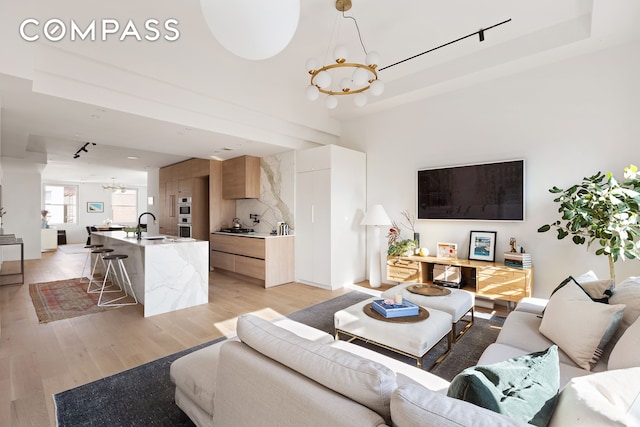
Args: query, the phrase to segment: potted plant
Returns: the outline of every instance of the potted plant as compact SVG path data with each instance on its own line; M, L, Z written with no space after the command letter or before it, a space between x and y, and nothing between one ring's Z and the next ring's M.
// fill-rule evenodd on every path
M587 249L594 241L600 246L594 254L607 256L609 261L610 277L615 281L614 263L619 259L629 259L640 258L640 226L639 222L640 204L640 175L635 165L624 169L624 181L618 181L611 173L605 174L599 172L592 176L583 178L581 183L572 186L565 190L555 186L548 191L559 196L553 202L560 203L558 211L561 215L561 219L538 228L538 232L545 232L555 227L559 241L570 235L574 244L581 245L587 242Z
M413 255L416 247L416 241L411 239L400 239L401 230L396 222L392 222L392 226L389 230L389 233L387 234L388 242L388 251L387 253L388 257L392 257L407 256Z

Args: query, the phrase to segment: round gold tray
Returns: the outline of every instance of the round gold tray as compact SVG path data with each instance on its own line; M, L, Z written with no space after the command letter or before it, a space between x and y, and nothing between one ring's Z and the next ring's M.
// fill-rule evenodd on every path
M418 315L412 316L405 316L401 317L389 318L385 317L373 309L371 303L367 303L363 308L364 313L370 317L379 320L387 322L396 323L415 323L427 319L429 316L429 312L425 309L423 307L419 307Z
M428 296L445 296L451 294L451 290L440 286L429 284L417 284L415 285L411 285L406 288L409 292L421 295Z

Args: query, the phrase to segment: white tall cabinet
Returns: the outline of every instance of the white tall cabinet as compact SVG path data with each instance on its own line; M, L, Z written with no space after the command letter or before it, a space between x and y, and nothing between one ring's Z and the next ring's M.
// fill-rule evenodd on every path
M366 276L366 253L365 244L366 228L360 225L366 208L366 157L364 153L333 145L298 151L296 159L297 170L296 185L296 222L295 226L296 246L295 256L296 262L296 281L328 289L339 289L346 285L364 280Z

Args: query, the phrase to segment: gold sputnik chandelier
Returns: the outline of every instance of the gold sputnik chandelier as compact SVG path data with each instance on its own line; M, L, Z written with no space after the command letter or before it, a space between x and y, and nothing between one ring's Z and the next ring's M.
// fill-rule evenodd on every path
M356 106L364 106L367 102L366 91L370 92L374 97L382 94L384 90L384 84L378 77L376 69L380 61L380 55L374 51L368 53L364 45L356 19L351 16L347 16L343 13L350 10L352 5L351 0L337 0L335 6L345 19L353 19L361 45L365 55L364 63L352 62L347 62L348 51L344 45L336 45L333 51L333 58L335 62L329 65L319 66L319 62L314 58L307 60L306 69L311 76L310 83L306 90L306 95L309 100L313 101L319 98L321 93L327 95L325 102L328 109L336 108L338 104L338 96L347 95L355 95L354 102Z

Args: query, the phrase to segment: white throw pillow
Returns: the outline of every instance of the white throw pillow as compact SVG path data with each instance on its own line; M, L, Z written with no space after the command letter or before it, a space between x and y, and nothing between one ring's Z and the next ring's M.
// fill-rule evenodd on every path
M558 403L550 421L549 427L570 427L574 426L585 427L616 426L640 426L640 368L629 368L631 369L612 370L574 378L567 384L560 394Z
M586 282L599 280L596 274L591 270L579 276L573 278L578 282L578 283L582 285L582 283Z
M630 277L617 284L613 291L613 294L609 300L609 304L625 304L626 306L622 324L622 327L626 329L640 317L640 277Z
M608 362L608 370L621 369L635 367L640 367L640 319L638 319L626 330L611 352Z
M587 294L575 283L567 283L552 295L546 308L539 329L541 333L560 347L579 367L590 371L600 358L602 351L621 321L625 305L612 305L593 302Z

